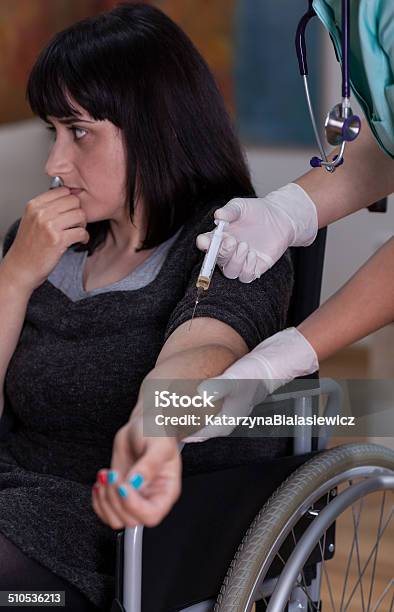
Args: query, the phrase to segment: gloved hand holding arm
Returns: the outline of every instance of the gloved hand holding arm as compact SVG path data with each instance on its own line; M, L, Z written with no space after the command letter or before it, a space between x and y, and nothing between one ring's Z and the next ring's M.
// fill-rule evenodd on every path
M364 121L360 135L347 149L345 163L332 174L321 168L312 169L294 182L273 192L262 198L236 198L215 212L215 218L230 221L219 254L218 262L227 278L237 278L242 282L248 283L258 278L280 258L289 246L307 246L313 242L318 229L365 207L394 192L394 161L382 151L373 136L366 122ZM196 243L201 250L207 250L210 244L212 232L198 235Z
M240 414L240 406L246 409L263 401L267 395L296 377L311 374L318 369L319 360L326 358L348 345L379 329L394 320L394 238L391 238L340 290L296 328L288 328L263 341L249 353L227 368L220 376L202 382L198 388L200 393L205 389L209 392L218 391L216 398L224 397L222 412L236 416ZM215 435L208 427L185 440L187 442L199 442ZM254 379L260 383L242 382L246 379ZM222 435L229 434L231 430L223 431Z

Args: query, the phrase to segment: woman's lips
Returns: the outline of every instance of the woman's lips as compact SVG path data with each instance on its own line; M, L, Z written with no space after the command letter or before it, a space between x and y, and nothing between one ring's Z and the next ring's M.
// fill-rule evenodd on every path
M76 195L77 195L83 191L83 189L77 188L70 188L70 190L71 194Z

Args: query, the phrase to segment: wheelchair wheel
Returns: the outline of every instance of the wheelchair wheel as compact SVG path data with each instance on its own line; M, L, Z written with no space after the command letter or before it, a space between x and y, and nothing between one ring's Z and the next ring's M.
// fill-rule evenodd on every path
M229 568L214 608L214 612L250 612L255 601L257 611L277 612L299 610L318 612L329 610L335 612L392 612L394 608L394 581L392 567L392 546L393 530L391 496L394 486L394 452L387 448L372 444L348 444L326 451L302 465L273 494L256 517L245 535ZM368 537L362 537L366 514L368 514ZM381 570L378 563L382 557L385 563Z

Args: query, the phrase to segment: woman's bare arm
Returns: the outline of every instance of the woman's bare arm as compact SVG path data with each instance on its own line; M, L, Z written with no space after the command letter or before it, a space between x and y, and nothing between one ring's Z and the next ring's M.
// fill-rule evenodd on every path
M392 238L372 256L356 274L338 292L303 322L299 325L298 329L311 344L320 360L325 359L339 350L375 331L394 320L394 238Z
M181 352L190 350L194 351L198 354L197 349L204 349L199 353L204 354L208 347L214 346L227 349L231 353L238 359L248 352L248 348L242 337L229 325L217 319L209 317L195 317L190 328L190 321L186 321L177 328L174 331L163 346L156 362L156 368L169 358ZM206 367L213 368L209 360ZM185 365L186 370L190 366ZM204 367L202 363L201 368Z
M323 168L314 169L294 181L306 191L316 205L318 216L319 227L323 227L354 212L364 208L394 192L394 160L384 153L377 143L367 124L364 120L359 137L352 143L347 144L345 151L345 162L332 175ZM337 149L333 154L338 153Z
M186 380L197 381L195 387L189 391L194 393L198 384L201 380L219 375L233 363L249 352L248 346L240 335L230 326L219 320L208 317L198 317L193 320L192 328L189 332L190 321L185 322L175 329L164 345L153 369L149 372L144 381L181 379ZM179 439L184 438L200 428L183 426L176 433ZM138 402L131 415L132 419L141 417L144 405L141 395Z
M0 417L4 407L4 381L7 369L11 358L15 350L22 328L26 312L27 305L31 295L32 291L22 284L18 283L14 275L7 265L7 260L5 257L0 263Z
M151 379L158 378L167 378L202 379L220 374L232 363L249 352L247 345L241 336L229 325L219 320L208 317L196 317L189 332L190 321L186 321L177 328L166 341L159 355L154 369L146 376Z

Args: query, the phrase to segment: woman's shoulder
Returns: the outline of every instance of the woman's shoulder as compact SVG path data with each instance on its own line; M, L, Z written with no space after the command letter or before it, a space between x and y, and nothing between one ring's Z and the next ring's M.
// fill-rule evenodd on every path
M227 203L227 199L222 199L204 203L198 206L193 213L184 224L183 234L198 234L210 231L215 228L214 219L214 214L215 210L222 207Z

